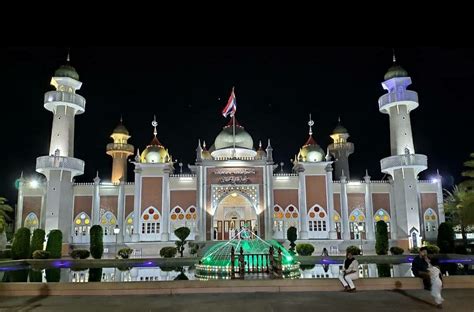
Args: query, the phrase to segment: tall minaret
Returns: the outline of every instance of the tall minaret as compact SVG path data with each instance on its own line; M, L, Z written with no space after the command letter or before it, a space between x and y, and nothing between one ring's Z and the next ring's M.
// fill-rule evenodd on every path
M349 166L349 162L348 158L354 151L354 144L347 141L349 134L346 128L342 126L340 118L338 120L338 124L330 136L333 140L333 143L329 145L328 149L330 153L335 159L335 163L334 178L339 181L343 171L347 179L350 180Z
M396 64L395 53L393 59L393 65L384 76L383 88L389 92L379 98L379 111L389 115L390 125L391 156L381 160L381 171L393 176L394 198L396 213L396 227L392 227L395 235L399 242L399 246L406 248L420 246L422 233L417 188L417 177L419 173L427 168L427 156L419 154L415 154L409 112L418 107L418 96L416 92L406 89L411 83L411 79L403 68Z
M120 183L120 180L127 181L127 158L134 154L134 146L127 142L130 137L129 132L123 124L122 118L120 118L120 123L114 130L110 137L112 138L114 142L107 144L106 151L108 155L112 156L113 160L111 182L115 184Z
M72 180L74 176L82 175L84 171L84 161L74 158L74 129L75 115L84 113L86 100L75 92L83 85L79 80L79 76L75 69L69 64L70 59L68 53L67 64L56 70L50 83L57 90L46 92L44 98L44 107L53 113L53 120L49 152L49 156L38 157L36 161L36 171L45 175L48 181L45 202L42 208L41 224L47 233L53 229L60 229L63 234L63 241L69 241L71 233L73 199Z

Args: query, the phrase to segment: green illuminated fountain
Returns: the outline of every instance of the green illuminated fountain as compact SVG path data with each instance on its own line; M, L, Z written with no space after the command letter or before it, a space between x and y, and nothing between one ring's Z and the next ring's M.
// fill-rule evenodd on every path
M245 227L229 241L219 243L211 247L205 254L196 268L195 276L204 279L228 279L235 278L236 275L243 279L243 275L254 274L267 275L271 277L288 278L294 278L299 276L299 263L295 259L281 244L274 240L263 240ZM235 260L232 265L232 258Z

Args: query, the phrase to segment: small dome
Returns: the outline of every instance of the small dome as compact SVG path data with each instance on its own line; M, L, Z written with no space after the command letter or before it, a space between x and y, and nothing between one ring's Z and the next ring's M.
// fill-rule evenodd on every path
M54 77L68 77L77 80L79 80L79 75L75 69L75 68L68 64L64 65L63 65L55 71L54 75L56 76Z
M387 72L384 76L384 80L388 80L392 78L399 77L408 77L408 75L407 71L400 66L396 64L393 65L393 66L389 68Z
M305 145L301 148L299 153L298 156L298 161L307 162L318 162L323 160L325 155L325 153L323 149L318 145L312 136L310 136L307 141Z
M212 160L212 158L211 154L209 150L207 150L206 145L206 144L204 141L203 148L203 149L201 153L201 158L205 160Z
M113 131L114 134L122 134L129 135L129 133L127 129L122 123L121 121L119 124Z
M142 153L141 156L141 162L146 163L165 163L170 162L171 158L169 155L168 151L158 140L155 136L151 143L147 147Z
M232 122L232 118L228 125L226 125L223 129L218 135L215 140L214 145L215 150L223 149L228 148L232 148L234 145L233 131ZM243 127L236 121L235 130L235 147L238 147L248 149L253 149L253 140L247 131L245 131Z
M348 130L339 123L333 131L333 134L339 134L348 133Z
M261 142L259 142L259 149L257 150L257 154L256 158L259 159L265 159L266 157L266 152L263 150Z

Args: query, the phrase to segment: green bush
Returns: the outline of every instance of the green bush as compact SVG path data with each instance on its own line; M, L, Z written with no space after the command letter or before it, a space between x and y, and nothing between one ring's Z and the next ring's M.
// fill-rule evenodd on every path
M88 282L101 282L102 278L102 268L90 268L89 271L89 275Z
M42 270L40 269L41 270L30 269L29 274L29 281L32 282L42 282Z
M45 273L47 282L58 282L60 281L61 269L57 268L48 268L50 269L45 269Z
M129 258L130 254L131 255L133 251L131 248L125 247L127 248L123 248L118 251L118 255L122 258L125 259Z
M380 220L381 221L376 222L376 239L375 250L377 255L386 255L388 251L389 242L388 240L388 236L387 225L384 221Z
M296 249L297 253L302 256L311 256L314 251L314 247L312 244L302 243L301 244L297 244Z
M43 250L44 248L45 235L45 231L42 229L35 229L32 236L30 250L30 254L31 258L33 256L33 252L37 250Z
M453 253L455 248L454 247L455 233L451 224L444 222L439 225L438 229L437 244L439 246L441 254L442 253Z
M390 251L392 255L402 255L404 251L404 249L400 247L396 246L390 248Z
M297 228L292 226L288 228L287 233L287 238L290 242L290 251L294 252L295 250L295 242L297 239Z
M350 252L353 255L360 255L361 253L361 251L359 247L351 245L346 248L346 253Z
M95 225L91 227L90 232L90 252L93 258L97 259L101 259L104 250L103 245L103 230L101 226L99 225Z
M431 244L426 246L427 250L427 253L430 254L439 254L440 250L441 249L437 246Z
M177 248L175 247L163 247L160 251L160 256L166 258L172 258L176 256L177 252Z
M418 254L419 252L419 247L413 247L408 251L412 254Z
M180 252L180 256L183 257L183 253L185 248L186 240L190 233L191 232L189 228L185 227L180 227L174 231L174 234L178 237L179 241L176 241L177 250Z
M50 254L50 258L54 259L57 258L61 258L62 246L62 233L61 231L56 229L57 230L51 230L48 235L47 246L46 244L46 249Z
M377 264L378 277L391 277L390 266L390 264Z
M22 227L15 233L12 246L12 259L25 259L29 258L30 254L30 239L31 233L29 228Z
M1 251L0 252L0 259L8 259L12 258L12 256L11 249L6 249Z
M84 249L75 249L77 250L73 250L70 255L73 259L86 259L90 256L90 252L88 250Z
M48 259L50 256L50 252L42 250L37 250L33 252L32 257L34 259Z

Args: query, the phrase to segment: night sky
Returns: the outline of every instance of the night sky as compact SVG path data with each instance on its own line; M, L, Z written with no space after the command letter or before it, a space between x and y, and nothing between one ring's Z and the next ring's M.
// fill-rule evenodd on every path
M313 136L325 151L331 140L329 136L336 125L339 115L352 136L348 139L355 144L355 152L350 158L351 177L359 180L367 168L373 179L382 179L379 160L390 155L389 116L379 112L377 99L384 93L381 84L385 73L392 63L392 47L336 47L332 48L316 47L257 48L251 47L147 47L133 48L111 47L71 48L71 63L79 73L83 86L77 93L87 98L85 114L76 116L75 141L75 156L86 162L84 175L76 178L76 182L90 182L98 170L102 181L110 181L112 158L105 153L106 144L112 142L110 135L122 115L131 136L129 142L142 151L153 137L151 122L155 113L158 121L158 137L178 162L193 163L198 139L206 140L209 147L227 120L220 114L234 85L237 103L237 119L253 137L255 147L261 139L265 147L267 139L271 138L275 162L285 162L284 171L291 171L290 161L308 138L308 114L312 113L315 124ZM427 155L429 169L419 175L422 180L435 175L437 167L444 178L444 188L460 181L463 163L474 150L472 131L474 71L474 49L424 47L420 48L396 48L397 62L407 70L414 83L408 88L418 92L420 106L410 114L416 152ZM3 178L0 183L0 195L6 196L11 203L16 203L15 181L23 170L26 178L40 176L34 170L36 157L48 154L53 114L43 108L43 94L54 88L48 84L55 70L66 61L67 47L13 47L2 50L0 59L5 63L1 72L3 118L0 127L3 138L1 159ZM133 165L129 164L129 181L133 179Z

